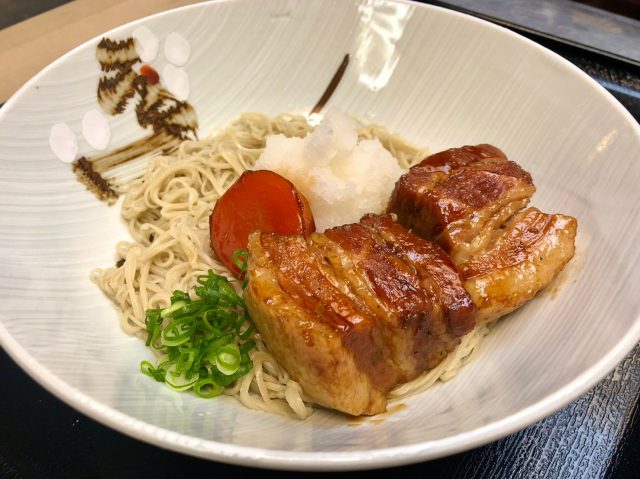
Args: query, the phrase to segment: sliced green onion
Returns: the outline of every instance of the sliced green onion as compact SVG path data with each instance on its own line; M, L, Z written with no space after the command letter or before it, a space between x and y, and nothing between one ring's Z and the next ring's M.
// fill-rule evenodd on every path
M197 374L190 378L187 378L185 374L178 371L177 369L177 365L174 364L167 369L165 373L165 383L172 389L178 391L182 391L190 389L197 382L199 378Z
M194 301L194 302L187 304L181 308L177 310L170 316L177 320L186 316L194 315L198 313L202 310L203 306L201 301Z
M234 343L229 343L221 348L216 355L215 360L215 364L220 372L228 376L234 374L239 369L241 362L241 354L238 346Z
M188 380L192 376L192 367L194 363L197 353L194 349L189 349L185 351L181 351L176 364L176 370L185 373Z
M162 331L161 336L162 344L166 346L178 346L188 341L193 333L195 326L194 322L180 321L175 321L170 324Z
M172 295L170 300L171 304L173 304L179 301L183 301L188 302L191 300L190 296L186 293L179 290L175 290Z
M211 378L206 378L198 381L193 385L193 389L195 394L200 397L205 398L212 398L217 396L221 394L224 389L224 387Z
M146 311L145 322L148 333L147 339L145 343L146 346L155 345L161 333L160 326L162 322L161 313L161 309L150 309Z
M247 270L248 255L248 251L243 249L238 249L233 252L231 258L234 263L241 271L246 272Z
M226 278L209 271L207 275L199 275L195 292L197 299L192 299L188 293L177 290L171 295L171 304L167 308L147 310L145 320L147 335L146 344L164 353L155 366L149 361L141 362L140 369L145 374L175 390L182 391L192 389L196 395L206 398L218 396L228 386L248 373L254 367L248 353L256 345L253 339L254 327L248 315L244 302ZM240 254L238 258L247 256Z
M240 339L245 340L249 339L253 334L255 330L254 324L250 322L248 327L247 328L244 332L239 332L238 330L238 335Z
M161 310L160 317L164 318L171 315L176 311L182 308L187 305L187 302L183 300L174 303L170 306Z
M239 350L241 354L247 354L256 344L254 340L250 340L242 344L239 348Z
M216 370L212 375L215 379L217 383L221 385L226 387L247 374L251 371L253 367L253 363L249 361L249 362L241 364L238 370L234 374L230 375L225 375Z
M170 366L176 363L176 360L174 359L169 358L168 356L163 356L158 362L157 368L167 369Z
M142 361L140 366L141 372L151 377L159 382L165 382L165 373L163 369L159 367L157 368L153 366L153 364L147 361Z
M207 352L207 358L211 363L215 364L216 357L221 349L223 347L228 344L232 342L232 335L228 334L215 339L209 344Z

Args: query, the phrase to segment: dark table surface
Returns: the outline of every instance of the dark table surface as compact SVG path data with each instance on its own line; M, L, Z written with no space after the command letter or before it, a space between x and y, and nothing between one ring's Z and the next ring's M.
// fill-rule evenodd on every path
M361 477L386 477L393 474L411 477L484 478L549 477L555 478L640 477L640 421L638 411L640 395L640 344L601 382L581 397L553 415L522 431L482 447L438 460L391 469L350 473ZM0 348L0 478L81 477L162 477L206 474L221 477L266 477L275 474L270 471L238 467L197 459L161 449L118 433L77 412L50 394L27 375ZM518 31L517 26L508 26L567 58L602 84L640 121L640 66L533 32ZM44 9L33 2L25 2L20 19L39 13ZM278 472L281 477L300 477L302 473ZM305 473L304 476L319 476L323 474ZM428 2L442 5L448 2ZM337 476L349 473L332 473Z

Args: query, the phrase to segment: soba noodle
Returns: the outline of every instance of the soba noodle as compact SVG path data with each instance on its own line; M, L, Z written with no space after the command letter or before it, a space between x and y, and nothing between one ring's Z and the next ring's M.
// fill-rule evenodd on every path
M92 279L118 307L120 325L127 333L145 336L145 311L150 308L168 307L173 290L190 291L199 275L206 275L208 270L227 276L228 272L209 252L209 216L216 201L233 182L258 159L265 146L267 136L279 133L289 137L303 137L313 129L304 117L284 114L271 118L253 112L242 115L220 131L203 140L183 142L174 156L154 158L144 176L130 183L122 204L122 215L135 242L118 242L116 250L121 266L92 271ZM256 333L256 347L249 353L254 366L248 374L226 389L225 394L234 396L249 408L305 418L312 413L312 403L299 386L277 362ZM390 393L390 399L401 398L427 388L439 379L445 380L452 376L485 333L478 329L467 335L460 346L437 367L411 382L400 386ZM425 151L410 145L380 126L369 125L360 127L359 133L362 138L378 138L404 169L424 157Z

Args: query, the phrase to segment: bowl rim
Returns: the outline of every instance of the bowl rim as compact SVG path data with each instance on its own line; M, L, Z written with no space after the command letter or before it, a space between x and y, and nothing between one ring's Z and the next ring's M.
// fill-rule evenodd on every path
M443 457L481 446L516 432L554 413L589 390L618 365L640 340L640 315L636 318L634 324L615 346L590 368L559 389L534 404L500 420L454 436L403 446L356 451L306 452L268 449L237 445L193 437L150 424L108 406L64 382L24 349L5 327L0 314L0 345L22 369L48 391L70 406L100 423L128 436L155 446L197 457L237 465L282 470L311 471L325 471L358 470L399 466ZM398 3L457 17L480 24L542 53L557 66L585 81L598 94L603 95L607 101L631 126L640 143L640 125L619 101L586 73L561 56L533 41L504 27L470 15L434 5L421 4L407 0L379 0L383 3ZM151 19L219 3L240 3L257 0L211 0L164 11L126 23L91 38L61 56L38 72L12 95L0 109L0 123L8 115L14 104L20 101L20 97L45 75L79 51L90 47L102 37L127 31Z

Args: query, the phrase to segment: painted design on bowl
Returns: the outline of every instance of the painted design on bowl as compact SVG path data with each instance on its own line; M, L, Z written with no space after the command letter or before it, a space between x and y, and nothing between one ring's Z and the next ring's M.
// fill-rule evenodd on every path
M184 140L196 140L198 136L198 119L194 108L186 100L189 94L188 76L184 70L174 65L184 65L190 56L190 45L181 35L172 33L165 40L165 55L169 61L163 73L163 87L156 69L142 61L155 58L158 49L157 38L149 29L138 27L131 36L123 40L102 39L96 49L96 57L103 73L99 80L97 92L97 101L102 111L110 116L123 114L132 103L138 123L143 129L153 131L145 137L116 149L92 156L73 157L72 168L78 180L101 200L112 206L131 181L141 176L149 160L157 156L172 154ZM320 113L338 87L350 61L350 54L345 54L330 82L310 112L310 121L318 120ZM99 150L104 150L111 136L108 123L99 122L102 129L91 135L99 139L86 138L89 144ZM83 123L83 134L87 135Z
M179 99L159 83L155 77L150 74L151 68L142 64L141 58L136 50L134 38L130 37L122 40L101 39L96 50L96 56L103 72L98 84L97 97L100 108L108 115L118 115L124 113L129 104L135 104L134 109L138 123L144 129L151 129L152 133L134 142L117 149L91 157L83 156L73 162L72 167L79 181L83 184L101 200L112 205L130 182L141 175L148 160L161 154L166 155L176 150L182 141L197 139L198 121L194 108L186 101Z

